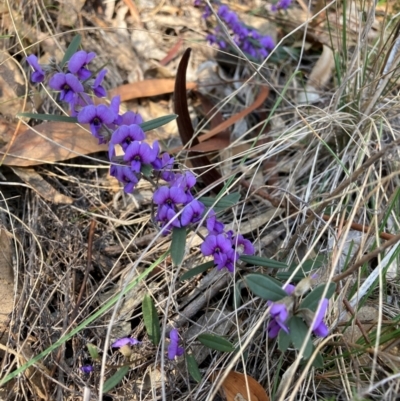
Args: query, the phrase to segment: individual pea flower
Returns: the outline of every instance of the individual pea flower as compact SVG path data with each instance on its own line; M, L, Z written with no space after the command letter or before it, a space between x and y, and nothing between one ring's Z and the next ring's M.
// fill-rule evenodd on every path
M248 240L243 237L243 235L239 234L232 238L232 245L235 249L236 252L240 255L244 254L245 255L254 255L255 251L253 244Z
M319 304L318 308L318 312L313 321L312 329L314 334L320 337L325 337L328 335L329 331L328 327L326 325L323 320L324 317L326 313L329 301L327 298L323 298Z
M92 74L85 66L96 57L96 54L93 52L88 53L82 50L75 53L70 59L68 63L68 68L70 72L77 75L80 80L85 80L89 78Z
M139 125L135 124L129 125L122 125L113 132L110 142L110 146L120 145L125 152L131 143L135 141L141 141L145 139L145 133Z
M292 0L279 0L277 3L272 5L271 8L272 11L285 10L291 5Z
M138 125L143 123L143 119L140 114L134 112L129 110L130 111L126 111L121 117L121 124L126 125L136 124Z
M184 207L184 208L181 215L181 223L183 227L196 222L200 221L205 209L205 205L201 202L195 199L194 199Z
M27 57L26 56L26 60L31 67L32 67L34 71L31 75L31 81L34 83L39 83L43 82L45 77L45 73L38 62L38 58L33 54Z
M159 146L158 141L153 142L153 147L151 148L148 144L144 142L134 141L126 148L124 158L125 161L131 163L131 169L135 172L140 172L142 164L150 164L158 157L159 151Z
M76 95L83 92L84 88L82 84L76 76L70 73L64 74L66 73L56 73L49 81L49 86L53 89L61 91L60 94L60 100L70 103L75 101Z
M177 214L175 210L170 207L164 205L159 208L157 213L155 219L157 222L161 223L162 233L164 235L166 235L170 233L173 227L178 227L178 228L182 226L180 222L179 218L176 217Z
M166 206L173 209L176 205L184 203L186 200L186 195L182 188L177 187L173 187L161 186L154 192L153 199L154 203L161 207L162 206Z
M132 193L135 187L139 181L139 179L129 166L119 165L113 164L110 169L110 175L116 178L120 182L124 185L124 193Z
M221 270L225 267L229 272L234 273L235 268L235 264L238 258L238 254L232 249L225 253L220 252L214 255L214 261L216 265L217 270Z
M223 233L224 229L224 223L221 222L217 220L215 210L211 209L208 214L208 218L206 220L206 226L209 232L209 234L213 234L215 235Z
M108 94L107 93L105 89L102 85L102 83L106 74L107 74L107 71L108 70L104 69L99 72L92 85L91 84L91 88L94 94L99 98L104 97Z
M83 373L87 375L94 371L94 367L91 365L88 364L81 366L80 369Z
M232 245L230 240L224 234L220 234L216 235L211 234L206 237L204 241L201 245L201 251L204 256L210 256L212 255L215 259L215 256L221 253L227 253L232 250Z
M101 104L96 106L90 105L83 107L78 114L77 118L79 123L84 124L90 124L90 129L92 134L99 140L99 144L103 143L107 143L107 141L100 133L103 127L103 125L110 124L114 121L115 117L114 112L106 105Z
M191 189L195 186L196 182L196 178L193 173L190 172L190 171L186 171L182 174L176 174L174 180L172 184L174 187L178 187L183 189L185 192L187 197L185 202L183 203L187 204L193 200L193 196L191 192Z
M168 182L172 182L174 181L176 176L174 172L172 170L174 166L174 163L175 159L166 152L165 152L155 160L152 164L153 168L157 171L161 171L160 175L162 179Z
M141 341L140 341L135 338L125 337L117 340L110 346L113 348L120 348L126 345L132 346L134 345L141 344Z
M184 352L184 348L179 346L179 337L178 330L174 329L172 329L169 335L170 337L170 343L168 347L168 357L170 360L174 360L175 358L183 355L185 351Z

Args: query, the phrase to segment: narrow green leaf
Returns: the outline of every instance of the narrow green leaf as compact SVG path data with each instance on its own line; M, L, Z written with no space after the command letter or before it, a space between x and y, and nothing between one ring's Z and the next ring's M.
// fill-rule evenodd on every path
M202 378L202 376L197 363L193 355L191 354L186 354L186 361L189 373L194 380L198 383L200 383Z
M100 358L98 352L98 350L96 346L90 343L86 344L89 353L92 359L96 360Z
M215 263L213 261L209 261L195 267L186 272L180 277L180 281L183 281L193 277L204 272L213 267L214 267Z
M238 309L241 306L242 302L241 291L243 287L244 289L244 284L242 279L239 279L236 283L234 287L234 294L233 305L234 309Z
M72 40L65 53L60 65L61 67L62 68L63 68L73 55L75 53L76 53L81 43L81 35L77 34Z
M197 338L202 344L211 349L212 349L223 352L232 352L236 349L234 347L229 341L222 337L213 334L209 334L205 333L206 334L200 334Z
M320 302L322 298L322 295L325 289L326 285L327 284L322 284L318 286L311 292L311 293L306 296L304 300L300 303L299 309L309 309L314 312L316 311ZM336 284L334 283L330 283L327 292L325 296L326 298L330 299L334 292L335 292Z
M175 114L171 114L165 116L159 117L149 121L139 124L143 130L144 131L146 132L155 129L168 123L174 120L179 116Z
M288 322L289 331L289 335L293 344L296 349L300 350L307 336L308 331L308 327L306 325L303 320L295 316L293 316ZM310 338L308 338L306 344L303 355L304 359L309 359L313 351L313 345Z
M150 295L146 294L143 299L142 305L142 309L145 328L152 343L157 346L159 344L161 337L159 320L155 306L153 300Z
M181 264L183 260L185 252L186 242L186 228L182 227L183 228L174 227L172 231L172 238L170 252L171 250L171 256L173 263L177 266Z
M216 199L212 197L201 197L199 200L207 207L212 207L217 211L221 211L230 208L234 206L239 202L240 198L240 194L239 192L235 192L221 197L216 203Z
M64 116L58 115L46 114L30 113L26 112L28 113L19 113L18 112L17 117L23 117L40 120L49 121L56 121L73 123L77 123L78 121L76 117L72 117L63 115Z
M318 352L312 364L312 366L316 368L317 369L322 369L324 365L324 361L322 355ZM314 353L314 350L313 351Z
M276 281L267 276L259 274L254 273L246 275L244 279L246 283L252 292L256 295L266 300L277 301L287 296L287 294L280 285L276 283Z
M142 164L141 167L141 172L144 176L148 178L150 177L153 170L153 167L149 164Z
M288 265L282 262L281 262L266 258L257 256L245 255L241 255L239 259L249 264L277 269L284 269L289 267Z
M128 372L130 368L130 366L125 366L121 368L117 371L117 372L104 382L103 389L104 393L109 391L112 389L122 381L124 377Z
M291 338L290 334L286 333L285 331L281 329L278 335L278 349L282 352L286 352L286 351L289 347L291 343Z

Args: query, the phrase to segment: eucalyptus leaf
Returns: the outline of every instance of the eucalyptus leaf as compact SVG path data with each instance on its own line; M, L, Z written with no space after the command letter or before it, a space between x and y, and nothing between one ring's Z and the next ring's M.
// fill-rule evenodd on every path
M186 361L189 373L192 378L198 383L200 383L202 378L202 376L197 363L193 355L191 354L186 354Z
M289 347L292 341L291 342L291 338L290 334L281 329L279 332L278 337L278 349L282 352L286 352L286 351Z
M161 337L159 320L155 306L152 298L146 293L142 302L142 309L145 328L152 343L157 346L159 344Z
M280 300L284 298L288 295L280 285L274 280L267 276L259 274L253 273L245 276L244 280L251 291L256 295L266 300L275 301Z
M307 336L308 328L304 322L298 317L294 316L289 319L288 323L289 331L290 336L293 344L296 349L300 350ZM309 359L313 351L313 345L311 341L310 337L306 340L306 344L303 355L304 359Z
M229 194L222 197L218 200L216 202L216 199L212 197L201 197L199 200L207 207L212 207L216 211L221 211L230 208L234 206L239 202L240 198L240 193L236 192Z
M60 65L62 69L65 65L77 51L78 50L81 43L81 35L77 34L72 40L66 51Z
M214 261L209 261L195 267L186 272L180 277L180 281L183 281L193 277L206 271L211 268L215 265Z
M213 334L209 334L205 333L206 334L200 334L197 338L202 344L211 349L212 349L223 352L232 352L236 349L234 347L229 341L222 337Z
M72 117L63 115L41 114L35 113L31 113L25 112L27 113L19 113L18 112L17 117L23 117L40 120L49 121L55 121L73 123L77 123L78 121L76 117Z
M325 290L326 284L321 284L318 286L307 295L301 303L299 307L299 309L308 309L314 312L317 310L318 306L322 299L322 295ZM336 283L330 283L327 292L325 296L326 298L330 299L335 291L336 287Z
M165 116L159 117L149 121L139 124L143 130L143 131L147 132L148 131L153 130L170 122L174 120L179 116L175 114L171 114Z
M247 255L241 255L239 259L249 264L277 269L285 269L289 266L285 263L266 258L257 256Z
M125 366L117 370L117 372L104 382L103 389L104 393L109 391L112 389L122 381L124 377L128 372L130 368L130 366Z
M177 266L181 264L183 260L185 252L186 242L186 234L187 236L186 228L182 227L174 227L172 231L172 238L170 252L171 250L171 256L173 263Z

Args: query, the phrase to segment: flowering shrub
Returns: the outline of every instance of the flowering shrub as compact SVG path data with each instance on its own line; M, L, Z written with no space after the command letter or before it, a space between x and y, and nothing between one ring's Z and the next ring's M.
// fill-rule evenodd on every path
M59 91L59 99L69 105L70 121L89 125L91 134L100 142L108 144L108 157L111 164L110 172L123 186L125 193L131 193L141 179L146 179L155 184L153 202L156 207L155 221L164 235L184 232L186 239L186 229L201 223L208 230L200 247L204 257L212 257L212 265L218 270L225 269L234 274L238 260L269 267L271 261L254 255L255 249L252 243L242 235L226 229L222 221L217 218L217 212L195 197L196 177L192 172L175 170L175 159L166 152L162 153L157 140L151 145L145 142L147 129L152 129L165 123L165 118L144 123L140 115L130 111L120 115L120 100L118 96L112 98L109 106L104 104L94 105L93 97L105 97L106 92L102 84L108 70L104 69L95 74L90 70L90 63L96 56L94 52L77 51L80 42L74 39L62 62L57 65L41 66L33 54L26 59L32 70L31 81L36 84L47 81L50 88ZM299 305L300 298L310 290L309 279L302 280L297 286L287 285L283 288L268 276L257 274L247 274L244 279L250 290L268 301L267 305L270 309L270 318L267 330L270 338L288 336L285 341L286 347L279 348L285 352L291 341L298 349L305 336L308 325L317 336L327 336L328 329L323 320L328 306L328 299L333 293L331 286L325 299L320 287L312 290ZM153 301L146 294L143 305L143 313L146 329L155 346L160 340L158 319ZM233 29L239 42L246 37L257 38L261 44L266 38L257 37L255 31L248 31L238 20L237 16L222 5L217 12ZM168 359L173 360L186 352L179 344L179 335L177 329L172 329L169 334ZM197 338L211 348L223 351L235 349L226 339L215 340L216 336L203 334ZM111 345L128 358L131 354L131 346L142 344L136 338L126 337L117 340ZM80 368L83 373L88 374L93 371L92 365L85 365ZM187 354L189 365L193 367L193 355ZM260 46L256 51L257 55L265 55ZM116 145L122 149L123 155L117 155ZM199 372L194 370L193 377L198 377ZM184 250L184 243L179 243L180 248ZM301 335L296 330L292 327L299 328Z

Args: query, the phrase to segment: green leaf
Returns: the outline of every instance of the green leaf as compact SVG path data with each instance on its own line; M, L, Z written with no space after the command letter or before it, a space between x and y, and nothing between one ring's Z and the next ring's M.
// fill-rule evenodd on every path
M322 295L325 289L326 285L327 284L321 284L315 288L311 293L306 296L304 300L300 303L299 309L309 309L314 312L316 311L320 302L322 298ZM336 284L334 283L330 283L327 292L325 296L326 298L330 299L333 294L334 293L336 288Z
M86 344L89 353L92 359L96 360L100 358L98 352L98 350L96 346L90 343Z
M324 361L322 355L318 352L312 364L312 366L316 368L317 369L322 369L324 365ZM314 353L314 350L313 351Z
M281 329L279 332L278 337L278 349L282 352L286 352L286 351L289 347L291 343L291 338L290 334Z
M147 164L142 164L141 167L141 172L144 176L148 178L150 177L153 170L153 167L151 165Z
M242 304L241 291L244 287L244 284L242 279L239 279L236 283L234 287L234 292L233 297L234 297L233 301L233 305L234 309L238 309L241 305Z
M47 114L29 113L19 113L18 112L17 117L23 117L40 120L49 121L57 121L62 122L77 123L78 121L76 117L72 117L63 115L64 116L58 115Z
M215 198L211 197L202 197L198 200L200 201L207 207L213 207L216 212L221 211L230 208L234 206L239 202L240 198L240 194L239 192L235 192L221 197L217 202Z
M288 321L289 333L290 337L293 344L296 349L300 350L307 336L308 328L304 322L298 317L294 316ZM313 345L310 338L308 338L306 344L303 355L304 359L309 359L313 351Z
M72 40L65 53L60 65L62 69L65 65L70 59L77 51L81 43L81 35L77 34Z
M241 255L239 259L249 264L277 269L284 269L289 267L288 265L282 262L281 262L266 258L257 256L245 255Z
M276 301L280 300L284 298L288 295L279 284L276 283L276 281L267 276L259 274L254 273L246 275L244 279L247 285L254 294L266 300Z
M122 381L124 377L128 372L130 368L130 366L125 366L117 370L117 372L104 382L103 389L104 393L109 391L112 389Z
M198 383L200 383L202 378L202 376L197 363L193 355L191 354L186 354L186 361L189 373L194 380Z
M185 280L193 277L197 275L206 271L211 268L215 265L214 261L209 261L195 267L186 272L180 277L180 281L184 281Z
M142 305L142 309L145 328L152 343L157 346L159 343L161 338L160 329L159 319L157 313L153 300L150 295L146 294L143 299Z
M144 131L146 132L155 129L168 123L174 120L179 116L175 114L171 114L169 115L163 116L143 123L139 124L143 130Z
M187 233L185 228L174 227L172 231L172 238L170 252L171 250L171 256L173 263L177 266L181 264L183 260L185 252L186 242L186 237Z
M213 334L209 334L205 333L206 334L200 334L197 338L202 344L211 349L212 349L223 352L232 352L236 349L234 347L229 341L222 337Z

